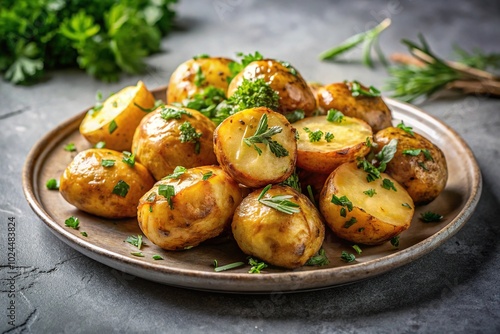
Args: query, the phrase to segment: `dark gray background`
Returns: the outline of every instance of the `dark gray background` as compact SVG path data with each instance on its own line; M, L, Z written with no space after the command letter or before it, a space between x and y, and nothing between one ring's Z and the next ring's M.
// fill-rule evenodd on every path
M21 186L21 172L26 155L37 140L56 125L94 103L95 91L100 90L105 95L142 79L150 89L166 84L171 73L180 63L199 53L232 57L236 51L251 52L258 50L266 56L290 61L310 81L332 82L346 79L381 86L388 75L382 67L372 71L359 64L360 49L345 57L345 63L324 63L317 60L318 53L354 34L372 27L376 21L390 15L394 25L382 35L381 44L386 53L406 50L399 42L401 38L415 39L418 32L422 32L438 55L450 56L454 42L467 49L478 47L491 52L500 52L500 7L498 1L427 1L246 1L240 0L194 1L184 0L178 7L178 29L163 41L163 52L148 58L149 72L140 76L125 76L116 84L104 84L75 69L50 72L44 82L31 87L16 87L0 81L1 168L0 215L1 302L0 330L10 333L180 332L199 333L347 333L474 332L491 333L500 331L498 277L500 273L500 257L498 253L500 180L498 175L500 115L500 100L475 96L457 97L427 101L420 106L458 131L472 148L483 173L484 185L481 201L471 219L462 230L435 251L410 264L378 277L351 285L314 292L280 295L232 295L191 291L157 284L119 272L83 256L57 239L31 210L24 198ZM6 316L8 281L6 228L8 216L17 217L17 316L15 329L8 325Z

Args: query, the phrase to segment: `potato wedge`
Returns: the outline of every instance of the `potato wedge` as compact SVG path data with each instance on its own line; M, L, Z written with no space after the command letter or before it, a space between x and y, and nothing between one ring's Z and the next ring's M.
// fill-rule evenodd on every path
M215 129L214 123L204 115L195 110L170 106L165 106L150 113L142 120L134 135L132 149L138 161L142 163L152 174L158 180L173 172L176 166L183 166L187 168L206 165L216 164L217 160L213 150L213 133Z
M369 245L374 245L383 243L398 235L409 227L414 213L414 205L411 197L401 185L387 174L381 172L381 178L371 182L367 182L367 173L362 169L358 169L356 162L342 164L332 173L327 180L320 196L320 210L324 217L327 225L331 228L336 235L351 242ZM394 189L387 189L383 185L386 179L393 184ZM337 201L333 198L335 194Z
M269 84L271 88L277 92L280 98L278 112L285 114L299 109L304 111L307 117L312 115L316 109L316 101L309 87L298 71L291 67L285 67L281 62L270 59L251 62L239 73L232 80L228 88L228 97L230 97L242 83L244 78L249 80L261 78Z
M256 257L270 264L287 268L296 268L305 264L321 247L324 239L325 231L323 220L317 209L307 198L290 187L275 185L264 195L263 200L279 195L290 195L290 201L298 204L299 212L291 214L284 213L259 202L258 198L263 189L257 190L245 197L234 213L232 224L232 230L234 237L242 251L247 254Z
M384 102L381 97L371 97L361 95L354 97L351 90L352 82L344 83L333 83L320 88L319 87L317 95L318 101L318 107L321 111L326 113L330 109L336 109L342 112L344 115L361 119L368 123L372 127L374 132L376 132L384 128L391 126L392 115L390 110ZM361 86L364 90L368 90L366 86Z
M122 161L125 154L107 149L88 149L77 154L61 176L59 190L64 199L81 210L101 217L116 218L135 217L137 213L137 205L141 196L151 188L155 181L146 168L137 162L131 165Z
M297 130L299 137L297 144L297 166L304 169L317 173L328 174L341 164L352 161L369 153L370 149L367 145L367 138L372 139L372 130L370 126L360 119L344 116L340 122L331 122L327 120L327 116L316 116L314 117L308 117L296 122L292 126Z
M295 130L283 115L264 107L259 107L241 111L225 119L216 129L214 135L214 148L217 159L224 170L237 181L248 187L261 187L271 183L278 183L283 181L293 173L297 154L297 149L295 137ZM268 132L268 128L278 129L280 131L265 139L269 144L250 141L257 138L260 130Z
M235 210L242 200L242 195L237 183L218 166L203 166L189 169L177 178L166 178L156 183L153 188L140 199L137 210L139 226L151 242L166 250L180 250L195 246L206 240L218 236L230 223ZM174 191L169 194L168 186Z
M448 175L447 165L445 157L442 151L430 141L417 133L410 134L396 127L390 127L376 133L374 137L374 141L377 145L376 153L380 150L393 139L398 139L397 150L392 160L387 164L386 173L390 175L403 186L410 195L416 204L426 204L436 199L446 186Z
M146 114L140 107L147 109L151 108L155 105L155 100L151 92L149 92L143 82L139 81L136 86L130 86L123 89L107 98L103 104L102 110L88 112L80 124L80 133L93 145L101 141L105 142L107 148L119 151L131 151L132 139L136 128L142 119Z
M191 97L195 94L201 92L205 87L212 86L221 89L226 93L229 85L227 79L231 74L228 65L233 60L226 58L218 58L211 57L205 58L190 59L179 66L171 75L166 97L168 105L177 102L182 103L184 99Z

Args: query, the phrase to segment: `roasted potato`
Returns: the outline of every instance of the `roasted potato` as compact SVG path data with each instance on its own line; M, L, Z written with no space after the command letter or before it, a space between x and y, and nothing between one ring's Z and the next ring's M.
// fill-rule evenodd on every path
M204 58L190 59L179 66L171 75L166 97L168 105L177 102L182 103L184 99L191 97L195 94L201 92L205 87L212 86L221 89L226 93L228 86L228 79L231 75L228 65L233 60L225 58L208 58Z
M168 250L180 250L196 246L206 240L217 236L230 224L234 211L241 201L242 197L238 184L218 166L203 166L189 169L177 178L166 178L156 183L153 188L140 199L137 210L139 226L148 239L159 247Z
M234 237L242 251L249 255L257 257L269 264L292 269L303 265L321 248L324 238L325 230L321 215L308 198L296 191L292 187L275 185L263 196L262 200L270 200L273 196L284 195L290 196L289 201L298 205L299 212L290 214L279 211L263 204L259 199L263 189L257 190L245 197L234 213L232 224L232 230Z
M133 138L132 150L136 157L152 174L158 180L172 172L176 166L183 166L187 168L206 165L216 164L217 160L213 150L213 133L215 129L214 123L198 111L186 108L179 108L171 106L166 106L150 113L145 117L137 128Z
M214 148L217 159L223 169L237 181L248 187L261 187L271 183L278 183L283 181L292 174L295 166L297 151L295 136L295 130L283 115L264 107L259 107L241 111L225 119L216 129L214 135ZM265 137L267 132L277 130L272 136Z
M445 187L448 176L447 164L443 152L434 144L424 137L416 133L408 133L401 129L396 127L390 127L376 133L374 137L374 143L377 145L376 152L380 150L393 139L398 139L397 150L392 160L387 164L386 173L390 175L403 186L410 195L416 204L426 204L436 199Z
M361 119L368 123L372 128L375 133L384 128L391 126L392 115L390 110L384 102L381 97L373 97L361 95L355 97L351 91L353 82L347 82L345 83L333 83L325 86L319 89L317 94L318 102L318 107L321 111L326 113L330 109L336 109L342 112L344 115ZM361 88L366 91L370 90L366 87L361 85Z
M107 148L119 151L130 151L133 137L136 128L142 119L147 114L140 108L147 109L152 108L156 102L151 92L149 92L143 82L139 81L137 85L127 87L112 95L105 100L100 110L92 109L85 116L80 125L80 133L93 145L101 141L105 142Z
M284 66L282 62L270 59L251 62L243 70L234 77L229 86L227 95L230 97L242 83L244 79L250 80L262 78L269 84L271 88L277 92L279 96L279 108L275 111L285 114L299 109L304 111L307 117L312 115L316 109L316 101L309 87L298 71L292 67L288 65L289 67Z
M343 163L353 161L368 154L370 149L367 145L367 138L372 139L372 130L370 126L362 120L355 118L343 116L340 121L332 122L328 121L326 116L317 116L313 117L308 117L296 122L291 125L298 131L299 137L297 144L297 166L310 171L318 173L329 174L337 167Z
M122 153L107 149L88 149L77 154L74 159L65 170L60 180L59 190L64 199L81 210L101 217L114 218L135 217L137 213L137 205L141 196L151 188L155 181L146 168L137 162L132 165L121 160L127 157Z
M411 197L401 185L387 174L381 172L381 177L371 182L367 182L367 173L362 168L358 168L356 162L342 164L331 174L325 184L320 197L319 206L327 225L331 228L336 235L351 242L369 245L374 245L383 243L398 235L409 227L414 213L414 205Z

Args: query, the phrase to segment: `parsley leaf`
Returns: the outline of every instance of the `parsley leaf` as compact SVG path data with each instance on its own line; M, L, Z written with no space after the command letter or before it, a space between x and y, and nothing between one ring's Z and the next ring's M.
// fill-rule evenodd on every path
M279 106L279 96L277 92L271 88L269 84L262 78L251 80L245 78L228 100L229 104L238 110L242 110L257 107L266 107L276 111Z
M185 167L181 166L176 166L172 174L170 174L164 177L163 179L177 179L187 171L187 170Z
M391 245L397 248L398 246L399 248L400 238L399 236L397 236L393 237L390 241Z
M173 204L172 197L176 196L175 195L175 190L174 186L170 185L165 185L161 184L163 185L159 185L158 190L158 194L166 198L167 201L169 205L170 209L173 209Z
M50 178L46 183L46 188L50 190L58 190L60 185L59 181L53 178Z
M335 123L341 123L343 120L344 122L344 114L340 111L336 109L329 109L327 115L327 121Z
M125 181L121 180L119 180L112 190L112 193L118 195L122 197L126 197L127 194L130 188L130 187Z
M191 113L183 109L177 109L168 107L164 107L160 112L161 117L165 120L175 119L179 119L184 115L185 115L189 117L193 117Z
M329 263L329 261L323 248L321 248L318 252L318 253L312 256L305 264L305 265L310 266L321 266L328 265Z
M342 251L341 256L341 260L348 263L354 262L355 260L356 259L354 254L346 252L347 251Z
M397 188L396 190L394 183L390 180L386 178L384 178L382 184L382 186L384 189L391 190L391 189L397 192Z
M257 51L256 50L254 54L250 53L249 54L245 54L241 52L236 53L237 56L241 58L241 62L240 63L236 62L232 62L228 64L229 69L231 73L231 76L227 78L228 83L229 82L240 72L249 64L254 61L261 60L263 59L263 56Z
M379 162L379 166L378 168L380 172L384 172L386 169L387 164L392 160L397 150L398 140L396 139L392 139L389 143L385 145L379 153L375 156L376 158Z
M359 95L370 97L379 97L381 94L379 90L372 86L370 86L368 90L365 90L358 81L352 81L350 85L351 95L354 97L361 96Z
M256 274L258 274L262 272L260 271L269 266L267 264L263 262L259 262L259 261L254 259L250 257L248 261L248 263L252 266L250 270L249 269L249 273Z
M130 152L126 151L122 151L123 155L122 161L129 165L129 166L134 167L135 163L135 155Z
M303 129L308 135L310 143L311 142L316 142L320 141L322 136L323 136L323 132L320 130L314 131L314 132L309 129L310 128L304 127Z
M66 226L74 229L78 229L79 227L79 219L76 217L72 216L65 220L65 224Z
M432 222L440 222L444 217L441 215L440 214L429 211L422 213L420 218L422 221L427 223Z
M305 112L302 110L295 110L295 111L285 114L285 116L290 123L293 123L303 119L305 116Z
M211 171L208 172L203 174L202 180L205 181L209 179L213 174L213 172Z
M404 131L409 134L409 135L414 136L413 128L410 126L406 126L404 123L404 121L402 121L397 125L397 129L398 128Z
M155 260L163 260L163 257L157 254L156 254L151 257Z
M206 79L205 76L202 71L201 67L198 67L198 69L195 75L194 82L194 83L197 87L201 87L205 82Z
M179 137L181 143L191 143L195 144L195 153L198 154L200 153L200 138L202 135L202 133L198 133L194 127L193 127L189 121L185 121L179 128L180 132L180 136Z
M372 197L376 194L377 194L375 189L371 188L372 189L369 189L365 191L363 191L364 194L370 197Z
M357 221L358 220L354 217L351 217L351 219L345 222L343 226L343 228L347 228L346 229L350 227L356 223Z
M69 152L73 152L77 150L75 144L71 142L64 146L64 150Z

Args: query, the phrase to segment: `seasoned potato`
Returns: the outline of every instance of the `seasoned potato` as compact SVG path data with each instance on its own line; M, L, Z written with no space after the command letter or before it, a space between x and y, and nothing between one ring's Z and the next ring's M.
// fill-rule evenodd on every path
M268 199L278 195L290 195L289 201L297 204L300 211L296 213L288 214L262 204L258 199L263 189L257 190L245 197L234 213L232 224L232 229L234 237L242 251L249 255L257 257L270 264L287 268L296 268L305 264L320 248L324 240L325 230L321 215L308 198L289 187L276 185L271 188L262 199Z
M212 86L221 89L226 93L228 86L227 78L232 75L227 65L233 60L225 58L198 58L188 60L182 64L175 70L171 76L167 92L167 103L171 104L175 102L183 102L183 100L192 96L197 93L201 92L205 87Z
M137 209L139 226L151 242L166 250L180 250L195 246L206 240L217 236L229 225L236 207L240 204L242 197L238 184L233 180L218 166L204 166L189 169L177 178L166 178L156 183L152 189L141 198Z
M198 111L186 108L179 108L171 106L166 106L148 114L142 121L135 132L133 139L132 149L138 161L142 163L154 176L157 181L172 172L176 166L183 166L187 168L206 165L216 164L217 160L213 150L213 134L215 127L214 123Z
M271 88L277 92L280 98L278 112L285 114L299 109L304 111L307 117L312 115L316 109L316 102L314 96L307 84L298 71L291 67L285 67L280 61L269 59L251 62L243 70L234 77L229 86L228 91L228 97L230 97L242 83L244 79L257 79L261 78L269 84Z
M155 181L146 168L136 161L133 166L123 161L125 155L119 152L107 149L88 149L77 154L74 159L65 170L60 180L60 186L59 190L64 199L81 210L101 217L114 218L135 217L137 213L137 205L141 196L151 188Z
M309 82L307 83L311 91L312 92L316 102L316 111L315 115L326 114L327 110L322 110L318 108L319 102L319 97L320 87L321 89L324 85L322 83L316 82Z
M293 173L297 154L297 149L295 137L295 130L283 115L264 107L259 107L241 111L225 119L216 129L214 135L214 149L218 160L223 169L236 180L247 187L261 187L271 183L278 183L283 181ZM270 137L259 137L259 133L266 132L268 128L280 130ZM258 138L264 138L259 143ZM263 141L269 144L262 143Z
M344 116L341 121L335 122L331 122L327 120L327 116L317 116L313 117L308 117L293 123L293 127L297 129L299 136L297 143L297 166L310 171L318 173L329 174L337 167L343 163L353 161L360 157L363 157L371 151L366 142L368 137L371 141L372 135L372 130L370 126L360 119Z
M414 207L412 199L403 187L387 174L381 172L381 178L371 182L367 182L367 173L362 169L358 169L356 162L343 164L331 173L321 193L319 203L321 212L326 220L326 224L340 237L349 241L369 245L374 245L382 243L398 235L409 227L414 213ZM382 185L385 181L387 189ZM394 189L390 187L391 181ZM335 200L334 195L338 201Z
M130 151L134 133L141 120L147 114L140 107L147 109L151 108L155 105L155 100L152 94L147 89L141 80L137 85L127 87L107 98L100 110L91 110L84 118L80 126L80 133L93 145L101 141L105 142L107 148L119 151Z
M318 89L318 108L324 112L330 109L336 109L341 111L344 115L361 119L365 121L372 127L375 132L392 125L391 121L392 117L390 110L384 102L381 97L371 97L361 95L354 97L351 90L352 85L351 81L346 83L333 83ZM364 90L368 90L368 87L361 86Z
M374 137L374 141L377 145L377 153L394 138L398 140L397 150L392 160L387 164L386 173L390 175L404 187L410 195L416 204L424 204L430 202L436 198L445 187L448 176L447 164L443 152L435 145L427 139L416 133L412 134L408 133L401 129L394 127L390 127L376 133Z

